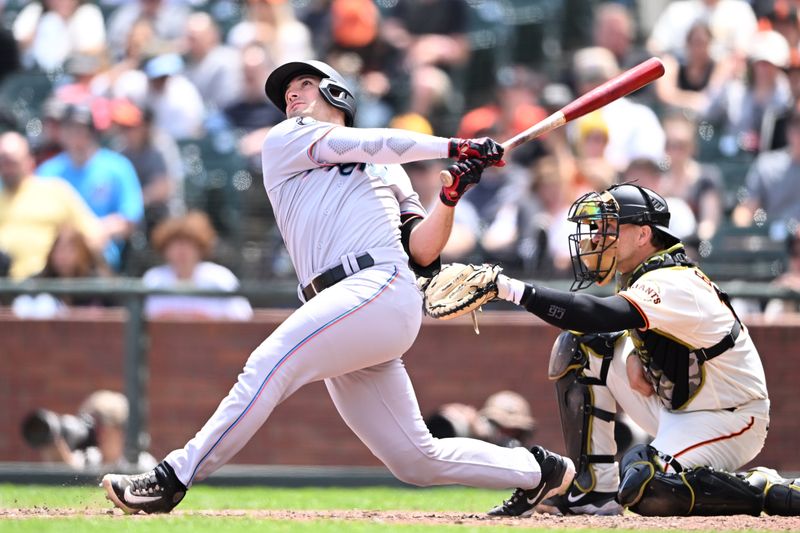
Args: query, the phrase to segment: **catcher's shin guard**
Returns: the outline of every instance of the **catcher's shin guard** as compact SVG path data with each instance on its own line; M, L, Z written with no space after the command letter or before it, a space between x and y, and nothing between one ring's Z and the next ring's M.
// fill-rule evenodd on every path
M761 490L748 483L738 476L704 467L683 470L673 458L665 456L649 445L635 445L621 460L621 481L617 497L620 504L643 516L703 516L744 514L759 516L764 506L764 498ZM676 473L665 473L665 463L675 469Z
M775 470L763 467L757 467L739 475L741 478L761 492L764 497L764 511L769 515L792 516L800 516L800 480L787 479L780 476Z
M554 380L561 419L562 430L568 455L575 461L577 470L574 488L585 493L596 489L599 474L603 479L609 491L617 486L617 473L614 458L616 451L616 443L614 439L614 422L616 403L605 383L609 365L613 356L614 344L621 334L603 335L578 335L565 331L559 335L552 349L549 367L549 378ZM599 378L587 375L590 365L590 358L598 358L599 368Z

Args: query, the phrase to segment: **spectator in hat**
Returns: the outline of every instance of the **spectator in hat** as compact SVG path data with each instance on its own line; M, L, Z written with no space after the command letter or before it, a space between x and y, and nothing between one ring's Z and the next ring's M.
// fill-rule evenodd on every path
M792 105L783 110L774 109L766 111L762 126L760 144L762 150L775 150L783 148L788 144L788 128L793 108L800 103L800 48L794 47L790 49L789 64L785 70L791 96Z
M97 96L93 89L92 83L95 77L103 70L103 58L96 54L78 53L69 58L64 67L67 81L56 88L54 92L55 97L67 104L87 104L98 109L104 104L96 100ZM100 127L105 127L101 123Z
M426 424L434 437L439 438L463 437L480 439L500 446L511 447L528 446L533 436L535 421L531 415L530 406L527 400L518 393L508 390L503 390L491 395L479 410L470 405L459 403L447 403L425 417Z
M152 245L166 260L165 264L151 268L143 276L143 284L152 289L183 287L227 291L238 290L240 280L226 267L206 260L212 253L216 238L216 234L207 216L203 213L195 211L180 217L168 219L157 226L152 235ZM249 320L254 312L246 298L240 296L212 297L165 295L148 296L145 305L145 313L149 318L170 317L192 317L219 320Z
M32 138L31 143L31 147L35 160L37 166L49 159L55 156L63 151L63 146L60 139L60 132L61 122L67 108L67 104L54 96L50 96L42 105L41 114L42 127L41 132L38 136Z
M127 100L118 100L111 103L111 119L116 128L115 143L122 154L130 160L136 171L142 190L144 209L145 232L148 236L155 226L169 216L170 212L182 213L182 203L183 177L179 151L173 139L156 130L153 124L153 116L151 110L143 110Z
M127 158L100 145L98 133L90 107L81 105L69 105L66 110L61 123L61 141L65 148L63 152L41 164L36 173L44 177L57 177L65 179L74 187L101 221L105 236L111 239L104 252L105 259L114 270L121 269L121 253L125 242L143 217L143 204L141 187L134 168Z
M75 53L97 53L105 50L106 34L102 12L95 4L78 0L45 0L28 3L14 20L13 29L14 35L23 53L23 60L28 67L37 67L47 71L53 71L61 68L69 57Z
M775 31L770 30L756 33L749 46L747 55L749 68L748 77L727 80L716 93L711 95L709 104L702 114L704 119L722 128L722 134L720 138L720 149L724 155L733 155L740 151L755 153L763 149L761 135L765 117L772 117L783 112L791 106L792 98L789 83L783 70L789 66L790 52L788 44L783 36Z
M206 110L201 96L198 90L183 74L185 64L178 54L164 54L151 59L145 64L144 71L148 81L146 96L143 100L138 100L140 105L149 107L153 110L154 124L177 140L196 138L202 134Z
M104 471L123 469L135 470L153 468L157 461L146 451L141 452L135 464L131 464L124 455L126 433L129 417L129 406L126 396L119 392L110 390L97 390L90 394L80 405L76 417L81 423L91 430L86 442L73 451L61 435L53 435L54 441L50 444L39 448L43 460L51 462L62 462L77 470L89 470L100 469ZM53 412L40 409L35 413L40 417L53 418L58 416Z
M493 394L487 399L483 407L478 411L479 423L484 423L488 426L483 430L486 434L485 440L509 447L520 446L527 447L532 439L535 426L535 421L531 414L530 404L518 393L508 390L504 390Z

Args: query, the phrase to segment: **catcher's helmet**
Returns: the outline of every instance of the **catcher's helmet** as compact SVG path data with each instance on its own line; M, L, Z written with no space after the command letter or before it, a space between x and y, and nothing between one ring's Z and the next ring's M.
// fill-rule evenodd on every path
M320 61L311 60L307 61L289 62L275 69L269 76L265 85L266 96L285 114L287 105L285 98L286 88L293 78L305 74L322 77L319 87L320 92L328 103L344 112L346 126L352 126L356 110L356 103L353 92L347 85L344 79L337 71L327 64Z
M610 281L616 271L616 250L620 224L648 225L660 234L667 245L671 246L681 241L668 228L670 216L666 200L654 191L631 183L615 185L600 193L592 192L583 195L571 206L568 219L577 224L577 231L569 237L575 281L572 286L572 290L582 289L596 282L602 286ZM617 221L613 226L607 223L612 220Z

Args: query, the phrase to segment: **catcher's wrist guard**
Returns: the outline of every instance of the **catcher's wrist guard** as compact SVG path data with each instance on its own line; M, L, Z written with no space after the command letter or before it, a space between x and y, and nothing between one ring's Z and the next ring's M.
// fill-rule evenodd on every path
M423 301L426 314L437 319L448 320L469 313L473 313L473 320L476 333L479 333L475 313L483 304L496 298L498 294L497 279L502 269L499 265L468 265L457 263L452 263L442 267L439 273L430 280L424 288L424 297Z

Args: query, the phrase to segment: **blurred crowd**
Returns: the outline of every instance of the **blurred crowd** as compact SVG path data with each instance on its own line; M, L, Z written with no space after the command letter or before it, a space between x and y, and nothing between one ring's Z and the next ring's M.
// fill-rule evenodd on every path
M0 1L0 274L15 279L139 275L154 289L185 284L202 288L236 290L240 279L292 278L293 274L260 183L260 147L265 132L284 117L264 98L263 84L271 69L289 60L322 59L341 71L357 91L356 127L397 127L443 136L509 138L588 91L651 56L659 56L668 68L658 82L509 153L506 167L491 167L458 206L454 231L442 258L446 261L495 261L519 276L542 279L572 278L566 212L578 195L631 179L667 197L673 217L671 224L712 278L770 281L800 290L800 0L100 0ZM242 298L191 300L160 295L146 305L149 316L189 313L215 318L248 319L253 311ZM430 160L405 166L425 204L437 202L438 174L447 162ZM70 305L104 305L98 299L28 297L13 303L16 313L42 317Z

